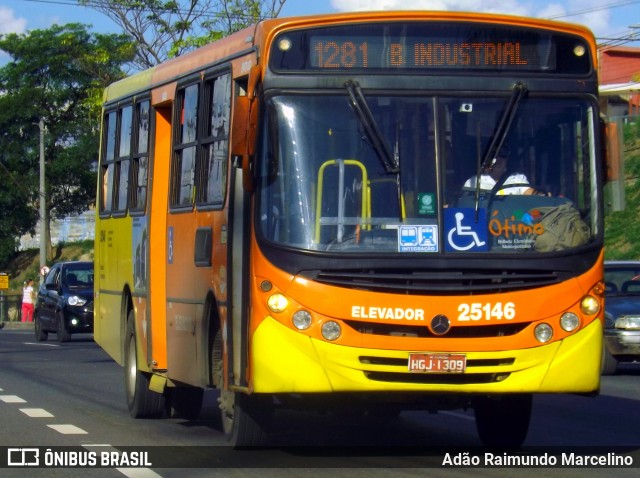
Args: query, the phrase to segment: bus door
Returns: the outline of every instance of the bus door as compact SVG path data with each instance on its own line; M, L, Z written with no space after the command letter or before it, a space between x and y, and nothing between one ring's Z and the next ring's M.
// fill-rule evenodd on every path
M208 323L207 306L211 304L211 297L219 297L224 293L227 269L225 200L228 165L228 147L230 104L230 73L222 71L178 85L174 108L172 161L170 177L169 208L167 223L167 346L169 378L194 385L202 385L201 377L208 364Z
M197 150L198 113L201 85L198 77L188 83L178 85L174 105L172 135L173 141L169 187L169 211L167 221L166 319L167 335L167 362L169 378L187 383L196 384L197 378L193 374L197 358L196 349L197 319L199 300L198 290L199 282L194 261L194 239L197 226L195 207L195 196L196 188L195 179Z

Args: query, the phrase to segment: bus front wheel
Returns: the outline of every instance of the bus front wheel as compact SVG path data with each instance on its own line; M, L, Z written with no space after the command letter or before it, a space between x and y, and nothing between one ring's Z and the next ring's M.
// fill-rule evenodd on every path
M125 374L125 387L128 407L130 414L133 418L154 418L162 416L165 410L165 395L150 390L149 387L150 378L148 374L141 372L137 364L137 351L134 314L132 309L128 315L125 340L124 372Z
M235 447L263 446L268 442L267 423L270 412L270 397L265 397L258 395L248 395L241 392L235 392L225 388L223 373L223 348L221 331L217 331L213 343L211 361L212 383L219 391L218 404L220 411L222 428L228 443Z
M228 443L235 447L243 447L262 446L268 443L267 424L269 413L267 401L264 397L249 395L239 392L234 392L221 390L219 401L221 413L222 426Z
M532 405L532 394L515 394L513 395L491 396L476 397L474 405L476 424L480 439L484 446L516 448L520 447L526 438L529 427Z

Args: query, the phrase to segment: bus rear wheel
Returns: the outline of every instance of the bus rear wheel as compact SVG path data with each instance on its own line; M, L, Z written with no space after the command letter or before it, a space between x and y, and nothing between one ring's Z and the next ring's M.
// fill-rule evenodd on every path
M156 418L162 416L165 410L165 395L154 392L149 389L150 378L148 374L141 372L137 364L137 350L135 328L135 321L132 309L128 315L126 330L125 343L124 369L125 377L125 388L128 408L131 416L134 418Z
M513 395L491 396L476 397L474 405L476 424L480 439L485 446L496 447L517 448L521 446L526 438L529 427L532 405L532 394L515 394Z

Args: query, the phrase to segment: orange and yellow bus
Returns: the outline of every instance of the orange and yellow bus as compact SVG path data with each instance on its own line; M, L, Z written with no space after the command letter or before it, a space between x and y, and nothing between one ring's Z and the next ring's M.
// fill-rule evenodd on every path
M95 340L124 368L128 406L132 417L199 414L205 388L218 388L222 423L231 444L260 444L268 434L267 419L275 407L349 406L363 412L396 414L405 409L474 409L480 441L489 445L519 445L525 440L535 393L596 393L599 387L603 312L603 151L597 99L596 46L592 34L583 27L528 18L461 13L416 11L339 14L270 20L115 83L105 91L97 198L95 309Z

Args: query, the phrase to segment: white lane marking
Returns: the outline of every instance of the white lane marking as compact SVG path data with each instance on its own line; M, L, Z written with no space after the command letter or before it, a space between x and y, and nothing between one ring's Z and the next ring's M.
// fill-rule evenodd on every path
M54 415L47 411L43 409L39 408L24 408L19 410L31 418L49 418L54 417Z
M39 342L35 343L31 342L24 342L23 345L29 345L51 347L60 347L60 345L58 344Z
M116 468L117 472L118 471L128 478L162 478L162 476L152 470L148 468ZM118 449L108 444L83 444L82 446L86 449L90 450L92 448L101 448L100 452L101 451L118 452Z
M26 400L23 399L15 395L2 395L1 397L0 395L0 400L6 403L26 403Z
M148 468L115 468L122 474L129 478L163 478L159 474Z
M58 424L60 425L52 424L46 425L62 434L89 434L85 430L70 424Z

